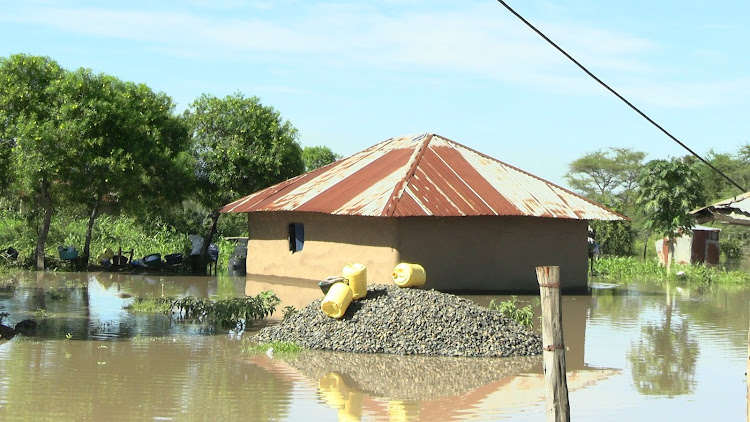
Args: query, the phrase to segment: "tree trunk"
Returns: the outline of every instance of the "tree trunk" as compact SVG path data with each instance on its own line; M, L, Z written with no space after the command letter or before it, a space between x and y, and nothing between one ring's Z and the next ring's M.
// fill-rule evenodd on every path
M220 214L218 210L215 210L208 215L212 222L209 228L208 232L204 238L199 257L202 273L206 273L206 266L208 262L207 256L207 252L211 242L213 238L217 231L217 224Z
M53 209L52 199L50 195L48 181L43 178L40 183L40 193L38 200L44 211L43 223L38 237L36 249L36 268L39 270L44 270L45 266L45 245L49 232Z
M668 250L666 262L667 276L669 276L671 268L671 264L674 256L674 251L675 241L674 236L670 234L668 238Z
M95 203L90 214L85 237L85 241L82 260L83 264L87 267L89 263L90 251L90 247L92 236L93 228L100 204L101 204L101 195L97 195L97 198Z

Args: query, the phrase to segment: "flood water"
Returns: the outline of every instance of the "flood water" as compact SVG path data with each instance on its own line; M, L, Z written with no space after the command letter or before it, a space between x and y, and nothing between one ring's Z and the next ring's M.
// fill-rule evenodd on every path
M254 294L272 288L283 301L267 325L279 320L283 306L291 305L300 308L321 295L317 287L288 281L219 277L178 277L92 273L25 273L0 276L0 312L9 314L3 321L8 326L28 318L38 321L37 335L0 342L0 421L233 420L260 421L545 421L544 382L540 357L512 358L460 358L304 352L294 357L246 355L240 349L242 338L253 334L221 331L156 315L132 314L122 308L136 297L193 296L218 298ZM573 421L613 421L658 420L703 421L712 418L736 421L745 420L747 344L750 290L743 287L682 287L674 285L637 285L607 289L593 289L590 296L564 296L563 316L571 416ZM482 305L505 296L466 296ZM534 303L533 297L520 297L524 303Z

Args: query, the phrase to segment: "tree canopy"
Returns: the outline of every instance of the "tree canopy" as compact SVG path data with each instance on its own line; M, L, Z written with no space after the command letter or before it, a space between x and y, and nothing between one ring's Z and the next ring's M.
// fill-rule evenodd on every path
M283 120L279 112L272 107L263 105L257 97L245 97L241 92L222 98L204 94L193 102L185 114L193 139L192 150L195 159L198 190L202 204L212 210L250 193L300 174L304 171L301 148L297 141L298 133L289 121Z
M209 212L210 225L204 238L200 261L205 264L206 251L217 229L218 208L245 195L300 174L304 171L301 148L297 141L298 133L289 121L283 120L279 112L272 107L263 105L257 97L245 97L240 92L223 98L205 94L195 100L184 114L192 135L192 151L196 165L195 171L197 199Z
M336 161L342 158L342 156L333 152L331 149L325 146L314 146L312 147L305 147L302 152L302 156L305 167L305 171L311 171Z

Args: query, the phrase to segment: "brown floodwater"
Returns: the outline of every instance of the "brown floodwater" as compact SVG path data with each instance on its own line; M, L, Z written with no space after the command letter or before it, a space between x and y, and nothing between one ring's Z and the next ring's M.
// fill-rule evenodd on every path
M539 421L545 419L544 382L540 357L508 358L461 358L340 353L308 351L292 357L242 354L241 344L252 332L228 332L159 315L133 314L122 308L136 297L193 296L216 298L249 295L273 289L283 301L273 318L255 327L278 322L284 306L302 307L322 295L317 287L297 280L267 278L247 280L243 277L192 277L98 273L23 273L0 276L0 311L7 326L29 318L38 321L38 334L0 342L0 421L236 420L253 421ZM597 288L588 296L564 296L563 317L572 421L595 421L745 419L747 339L750 292L746 287L689 287L670 285L635 285L627 287ZM483 306L507 296L466 296ZM538 307L534 297L521 296L521 303Z

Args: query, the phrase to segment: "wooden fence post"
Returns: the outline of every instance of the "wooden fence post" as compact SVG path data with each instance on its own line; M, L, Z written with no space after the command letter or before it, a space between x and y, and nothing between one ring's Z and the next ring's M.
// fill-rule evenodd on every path
M563 337L559 271L559 266L536 267L537 277L540 289L542 316L543 364L545 378L546 412L548 422L570 422L570 414L566 374L565 349Z

